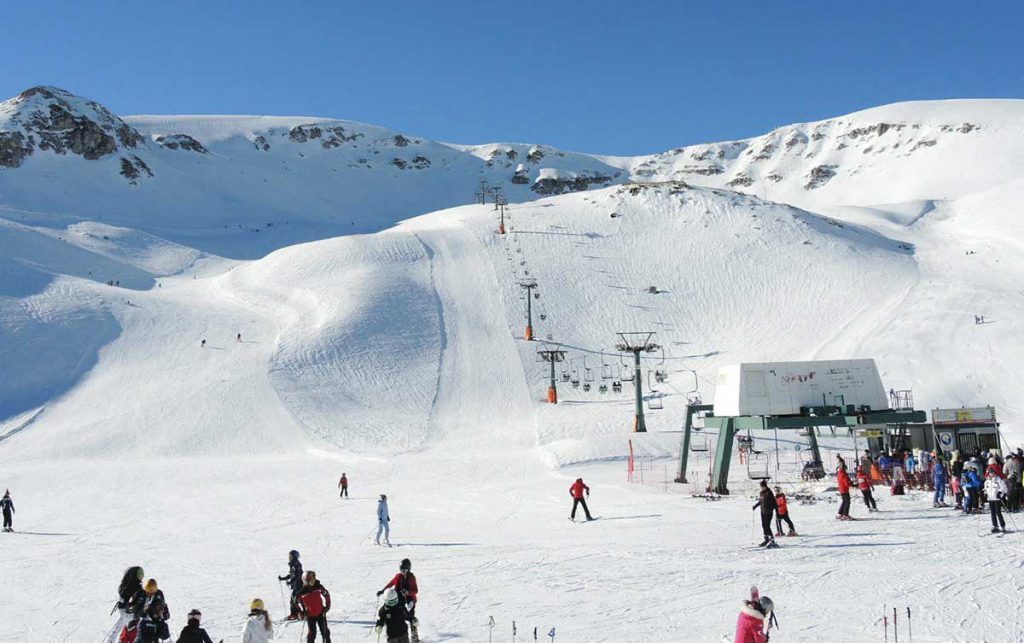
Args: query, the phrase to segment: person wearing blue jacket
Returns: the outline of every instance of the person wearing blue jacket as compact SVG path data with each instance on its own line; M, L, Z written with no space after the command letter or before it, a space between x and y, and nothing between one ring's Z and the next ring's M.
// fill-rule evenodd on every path
M887 484L891 484L892 459L886 451L883 451L879 456L877 461L883 478Z
M944 501L946 489L947 479L945 464L941 459L936 459L932 470L933 482L935 490L933 500L933 507L943 507L947 506Z
M966 496L964 502L964 513L967 514L971 513L980 506L980 498L981 482L974 468L967 467L964 471L961 483L965 490Z
M387 502L387 495L381 494L378 503L377 511L378 523L376 538L376 544L382 544L380 539L383 532L385 545L390 547L390 528L389 524L390 520L389 512Z

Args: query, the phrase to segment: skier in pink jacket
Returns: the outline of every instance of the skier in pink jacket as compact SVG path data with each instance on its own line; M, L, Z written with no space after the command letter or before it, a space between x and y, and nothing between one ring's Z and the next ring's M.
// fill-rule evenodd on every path
M766 596L762 596L755 600L745 600L738 617L734 643L767 643L770 637L764 627L766 620L770 621L773 610L773 602Z

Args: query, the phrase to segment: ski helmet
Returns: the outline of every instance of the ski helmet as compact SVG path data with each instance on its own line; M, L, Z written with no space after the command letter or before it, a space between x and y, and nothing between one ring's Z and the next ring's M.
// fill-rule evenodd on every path
M386 500L387 498L386 494L382 494L384 493L380 494L380 499L382 500Z
M291 550L289 553L289 558L294 560L299 558L300 554L297 550Z
M774 608L774 603L769 597L765 596L760 596L759 602L761 609L766 613L773 612Z
M397 591L393 588L388 588L384 595L384 604L388 606L394 606L398 604L399 597Z
M411 570L411 562L407 557L401 561L400 566L400 571L406 571Z
M141 566L136 568L136 573L137 579L141 582L145 575L144 570Z
M256 598L251 601L250 606L251 610L261 611L265 611L265 605L261 598Z
M202 617L201 611L197 609L193 609L188 613L187 618L189 620L194 619L198 622L200 622Z
M146 593L151 595L158 591L158 585L156 579L151 578L145 583L144 590Z

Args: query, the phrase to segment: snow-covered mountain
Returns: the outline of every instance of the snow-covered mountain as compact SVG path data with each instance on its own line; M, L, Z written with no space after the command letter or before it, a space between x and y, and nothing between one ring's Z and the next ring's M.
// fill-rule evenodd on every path
M837 537L869 541L802 545L784 559L789 576L740 549L749 521L747 501L692 504L689 487L668 484L688 394L710 399L716 367L737 361L875 357L887 386L913 389L918 407L995 404L1012 445L1024 438L1016 365L1024 361L1020 199L1024 196L1024 101L951 101L892 105L820 122L784 127L760 137L628 158L566 152L538 144L454 145L360 123L304 117L210 116L121 116L57 88L33 88L0 106L0 462L19 503L18 518L51 538L40 544L12 540L13 571L0 596L17 616L5 625L14 640L78 640L103 628L120 569L142 561L171 596L198 601L218 635L237 625L232 606L271 595L279 554L297 546L329 580L339 608L361 613L373 572L393 567L392 554L363 546L377 492L392 494L396 536L430 580L420 631L433 639L483 640L487 618L559 626L560 640L720 640L730 634L736 599L760 573L802 637L835 639L820 616L860 641L875 636L870 600L836 610L813 601L835 587L830 569L839 566L856 578L875 578L878 559L866 545L913 550L914 562L898 569L889 603L913 587L923 606L946 605L945 586L923 571L941 566L973 592L1005 580L1008 589L964 620L942 607L914 629L937 640L967 640L949 622L1008 641L1017 635L1012 614L1021 590L990 570L1006 557L995 546L969 562L947 532L906 531L901 521L921 518L913 497L882 500L883 509L905 516ZM645 372L664 370L646 435L631 434L631 389L601 391L621 370L616 331L654 331L666 350L645 360ZM602 531L581 532L564 521L565 485L578 474L593 478ZM542 404L548 372L535 353L542 345L567 350L565 370L593 383L590 392L560 381L561 404ZM621 460L630 448L666 471L658 488L622 484ZM510 200L507 235L499 235L493 206L470 205L481 180L501 187ZM834 530L829 510L800 505L796 519L819 539ZM538 281L533 307L537 343L523 341L524 278ZM353 481L354 501L341 518L330 489L343 469ZM574 578L592 577L594 559L610 591L580 598ZM58 559L96 581L85 589L44 562ZM689 592L667 594L651 577L702 588L696 612ZM775 482L795 486L796 457L785 456ZM352 639L365 633L357 620L333 625ZM751 485L742 466L731 480L740 495ZM55 609L34 587L69 596ZM849 454L850 441L822 439L828 448ZM694 454L695 476L709 464Z

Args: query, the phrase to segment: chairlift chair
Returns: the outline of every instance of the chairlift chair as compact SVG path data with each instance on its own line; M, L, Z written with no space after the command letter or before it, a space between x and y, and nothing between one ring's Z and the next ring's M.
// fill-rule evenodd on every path
M690 447L691 451L696 452L705 452L709 451L708 435L703 429L696 427L692 427Z
M612 382L612 389L613 393L621 393L622 391L622 385L621 381L616 380Z
M602 380L609 380L614 379L614 374L613 369L611 364L606 361L604 353L602 349L601 354L601 360L602 364L601 377Z
M591 388L591 384L588 382L583 382L582 387L584 392L590 392Z
M649 396L647 400L648 402L648 409L652 411L656 410L660 410L664 408L662 398L663 394L655 392L652 392L652 395Z
M606 384L602 383L603 384L600 384L598 389L599 393L604 394L608 393L608 387Z
M754 480L766 480L770 478L768 454L763 451L757 451L752 449L748 451L747 464L747 470L749 479Z

